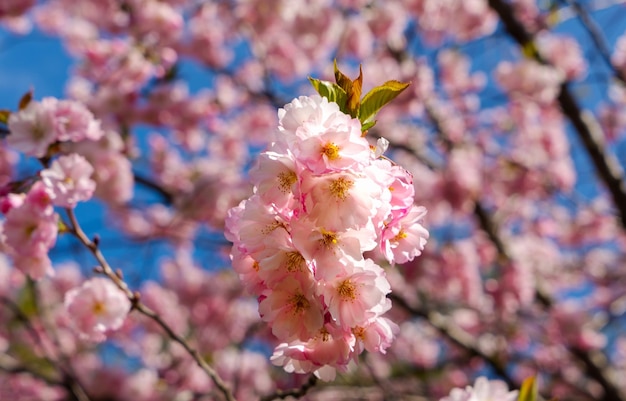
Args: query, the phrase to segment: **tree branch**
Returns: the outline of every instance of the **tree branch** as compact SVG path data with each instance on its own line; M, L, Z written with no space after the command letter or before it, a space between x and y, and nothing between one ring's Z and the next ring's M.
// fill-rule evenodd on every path
M278 390L274 393L268 396L262 397L260 401L271 401L277 399L284 399L288 397L292 397L297 398L304 396L310 389L316 385L317 381L317 376L311 375L306 383L304 383L301 387L287 390Z
M183 337L173 331L173 329L154 311L141 302L139 293L131 291L127 284L122 278L120 273L116 273L110 266L101 252L97 243L89 239L83 231L78 222L73 210L68 208L66 211L71 223L70 231L85 247L89 249L96 259L103 273L113 281L119 289L123 291L132 303L132 309L137 311L157 323L167 334L171 339L183 347L198 365L209 377L215 385L224 396L227 401L236 401L230 389L217 373L204 359L197 350L192 347Z
M589 34L601 56L614 73L615 78L626 84L626 77L622 71L615 68L611 59L611 52L609 46L608 46L603 34L591 16L583 7L580 3L575 0L561 0L566 4L570 6L578 16L581 22Z
M599 126L595 124L591 124L583 118L583 113L570 91L568 82L564 82L561 86L561 90L557 100L565 116L567 116L585 147L600 178L604 183L611 195L614 205L618 211L622 227L626 230L626 187L624 183L624 174L614 156L606 152L602 140L604 134ZM488 0L490 6L499 16L507 32L522 48L532 50L532 55L535 60L545 65L550 65L537 51L533 41L533 37L516 18L510 5L502 0Z

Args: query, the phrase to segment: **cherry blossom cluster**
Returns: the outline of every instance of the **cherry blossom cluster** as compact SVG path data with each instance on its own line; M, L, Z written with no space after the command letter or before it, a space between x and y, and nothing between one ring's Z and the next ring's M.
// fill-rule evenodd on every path
M338 105L317 95L310 97L299 97L278 111L279 123L276 139L260 157L250 176L255 186L254 194L228 213L226 237L234 243L232 254L233 264L249 291L258 296L260 314L280 342L271 358L274 364L284 366L286 371L300 373L313 372L323 380L333 380L337 369L343 371L364 350L384 353L392 342L397 326L382 315L392 307L387 295L391 290L384 271L373 259L382 257L390 263L404 263L421 254L429 233L420 223L426 212L425 208L413 205L414 193L411 176L403 168L380 156L384 141L379 141L378 149L372 149L362 134L360 121L341 112Z
M128 160L121 155L121 147L112 145L117 134L103 130L100 123L82 103L49 97L38 101L24 99L19 111L10 114L7 119L8 135L6 141L9 146L27 156L38 157L44 167L36 176L19 182L7 183L2 189L1 210L4 215L2 244L6 252L12 256L16 267L36 280L53 272L48 252L54 246L58 232L59 219L54 207L73 208L80 202L88 201L94 194L101 194L104 199L120 202L129 199L132 193L132 174Z

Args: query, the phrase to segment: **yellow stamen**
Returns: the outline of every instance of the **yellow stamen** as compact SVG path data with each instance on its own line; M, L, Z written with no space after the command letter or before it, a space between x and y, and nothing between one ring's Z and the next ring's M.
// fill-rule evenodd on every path
M321 231L322 237L320 241L323 246L327 248L331 248L336 245L337 245L338 241L337 239L337 235L335 232L327 231L323 229Z
M92 309L93 313L96 315L102 314L105 310L106 309L104 303L99 301L96 301L93 306Z
M286 263L288 272L299 272L304 271L305 265L305 258L298 252L294 252L287 253L287 261Z
M340 148L335 144L331 142L323 146L322 150L322 154L326 155L327 156L329 160L335 160L339 158L340 158L339 152Z
M403 239L407 238L408 235L406 233L402 228L395 237L394 235L394 237L390 240L393 242L398 242Z
M322 341L325 342L330 340L331 338L331 337L328 331L324 326L320 331L320 336Z
M308 300L306 298L302 293L296 293L291 297L290 302L289 302L292 309L294 315L295 315L299 314L305 310L309 309L310 305Z
M284 227L283 223L282 223L278 221L274 221L274 222L267 225L262 229L261 228L261 232L263 235L267 235L274 231L276 229L280 227Z
M355 337L360 340L364 340L365 338L365 330L363 327L357 326L351 329Z
M292 170L287 172L283 172L279 173L277 177L278 181L278 186L282 193L286 193L291 192L291 186L298 180L296 175Z
M337 291L340 297L345 300L355 300L357 295L357 291L355 285L351 283L349 279L346 279L341 282L337 288Z
M344 177L339 178L331 181L329 189L332 195L339 200L343 201L348 197L348 193L349 189L353 186L354 182Z

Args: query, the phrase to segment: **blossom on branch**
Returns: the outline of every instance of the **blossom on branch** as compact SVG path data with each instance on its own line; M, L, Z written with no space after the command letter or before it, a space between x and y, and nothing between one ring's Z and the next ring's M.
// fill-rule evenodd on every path
M91 198L96 186L95 182L90 178L93 173L93 168L85 158L76 154L69 154L71 155L61 156L52 163L51 167L42 171L40 175L48 193L56 206L73 208L80 201L85 201Z
M119 329L122 325L131 307L130 300L109 278L97 277L84 282L79 288L74 288L66 293L64 302L66 310L74 326L83 338L96 342L100 342L106 340L106 332Z
M399 328L381 315L392 307L387 295L392 291L384 269L372 259L363 257L364 252L371 252L374 257L386 257L389 263L409 261L421 253L429 234L421 224L426 208L413 206L414 192L410 175L401 167L381 158L383 153L370 146L362 133L361 121L342 111L340 105L320 96L301 96L278 111L279 122L276 139L260 157L251 174L255 194L230 211L226 220L226 237L234 243L231 255L234 267L246 288L259 297L259 312L281 344L276 348L271 360L289 372L302 373L312 372L323 380L333 380L337 370L346 371L364 349L385 354ZM377 110L368 110L370 118Z

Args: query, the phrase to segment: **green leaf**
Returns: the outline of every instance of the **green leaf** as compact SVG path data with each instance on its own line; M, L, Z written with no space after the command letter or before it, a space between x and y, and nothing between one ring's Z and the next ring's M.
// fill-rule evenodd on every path
M21 98L19 102L19 106L18 109L21 110L27 107L28 105L31 101L33 97L33 92L31 89L30 91L24 94Z
M2 123L6 125L8 122L9 117L11 113L9 110L1 109L0 112L0 123Z
M359 118L363 125L373 120L377 112L384 106L396 97L410 85L410 83L404 83L393 80L387 82L380 86L376 87L366 94L361 102L359 114Z
M34 287L28 283L22 287L17 296L16 302L16 306L19 308L23 315L30 318L38 314L38 310L35 291Z
M376 122L376 120L372 120L372 121L367 122L363 124L362 123L361 131L364 132L368 130L374 126L375 126Z
M518 401L536 401L538 393L536 380L534 376L533 376L524 380L521 387L518 399Z
M346 92L338 85L334 83L327 81L320 80L313 78L309 77L309 80L317 92L323 97L327 98L329 102L334 102L338 104L342 112L346 112L346 108L347 96Z

